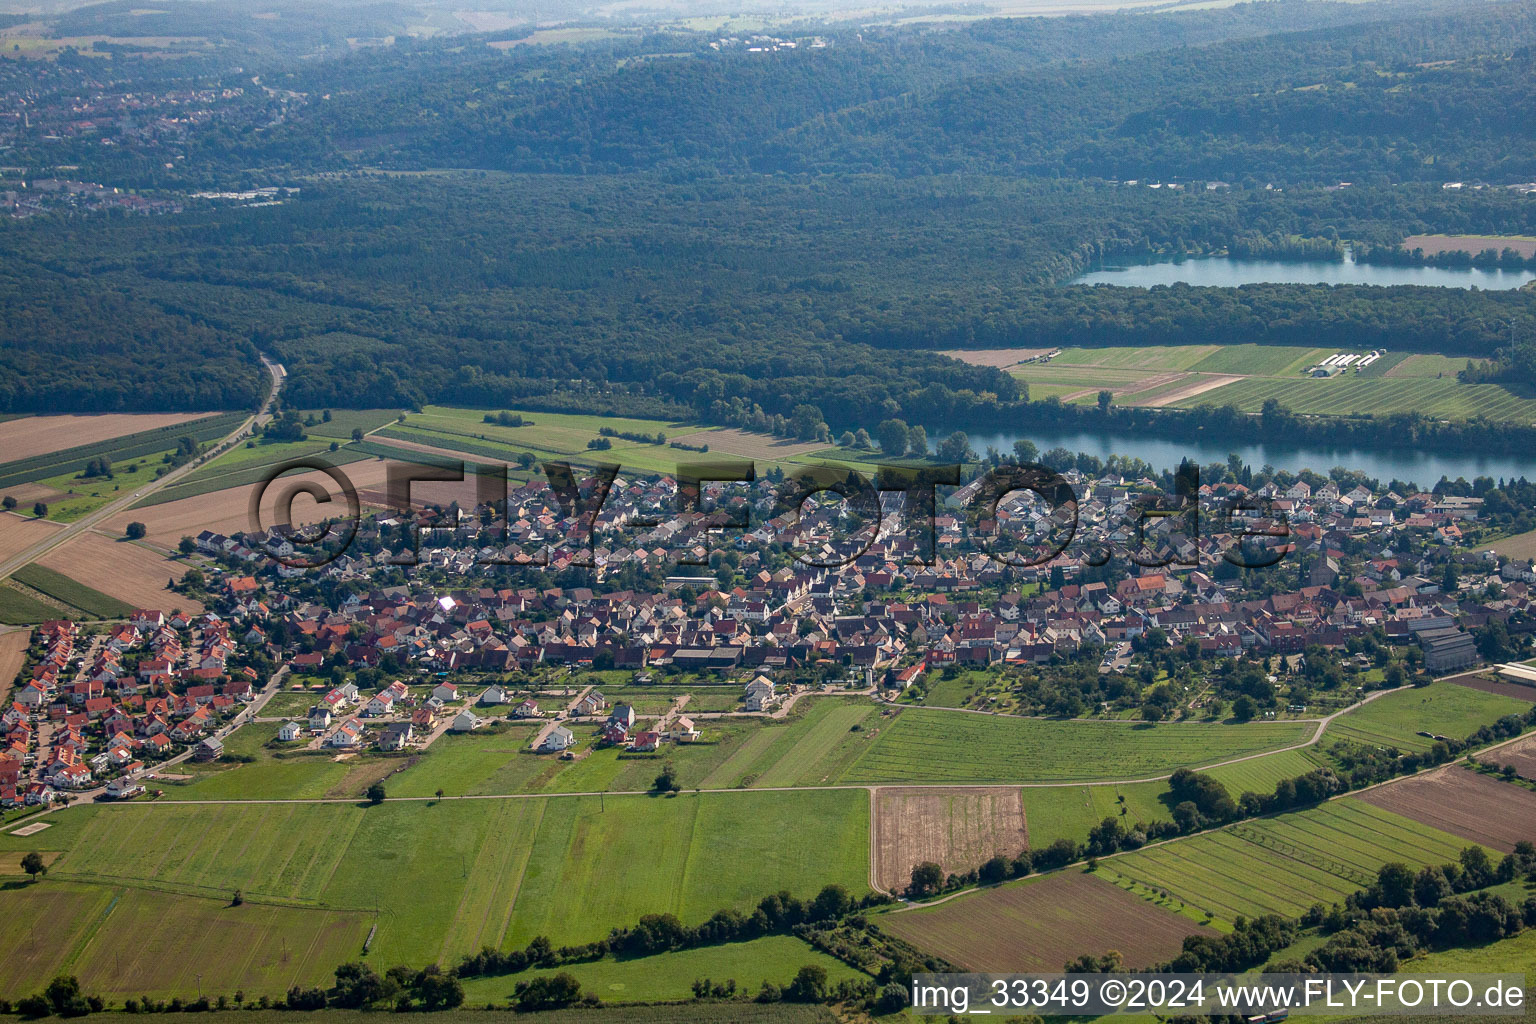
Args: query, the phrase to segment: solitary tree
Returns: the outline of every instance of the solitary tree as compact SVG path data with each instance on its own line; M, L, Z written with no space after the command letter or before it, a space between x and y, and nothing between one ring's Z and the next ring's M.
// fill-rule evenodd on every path
M133 521L128 524L125 530L125 536L131 540L138 540L144 538L147 533L147 528L144 523L137 521Z
M16 497L7 494L3 499L0 499L0 505L7 511L15 509L18 503Z
M178 549L183 556L190 556L196 549L196 543L194 539L189 536L183 536L178 543Z
M368 802L372 805L380 805L386 798L386 792L385 787L382 781L376 781L367 788L367 796Z
M46 518L49 511L48 505L44 502L38 501L33 505L33 513L38 518Z
M47 867L40 853L33 851L23 857L21 864L23 871L32 876L34 883L38 876L47 874Z
M913 868L910 891L913 895L920 896L927 895L938 891L942 886L944 878L943 870L940 865L934 862L929 861L921 863Z
M435 792L436 800L440 802L444 797L444 791L440 786Z

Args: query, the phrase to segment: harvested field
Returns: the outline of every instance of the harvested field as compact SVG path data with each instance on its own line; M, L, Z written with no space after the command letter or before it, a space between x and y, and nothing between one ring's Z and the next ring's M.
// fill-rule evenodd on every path
M3 487L3 496L14 497L22 509L30 508L33 503L40 501L50 504L67 496L71 493L42 483L32 482Z
M1473 675L1452 678L1450 681L1462 686L1488 693L1492 693L1536 703L1536 686L1524 684L1512 679L1491 679Z
M87 531L47 553L38 564L64 574L94 589L139 608L180 609L193 613L203 611L203 606L195 600L167 589L166 584L170 578L179 579L187 570L185 563L169 560L140 544L113 539L91 531Z
M1493 550L1499 554L1510 558L1521 559L1536 558L1536 530L1526 532L1486 542L1477 546L1476 551Z
M112 439L126 435L205 418L209 413L178 413L174 414L118 414L35 416L0 422L0 461L8 462Z
M971 365L999 368L1007 368L1028 359L1040 356L1051 350L1039 348L1033 349L1011 349L960 350L945 350L938 353Z
M1187 918L1162 908L1093 875L1074 870L990 889L927 909L880 916L878 923L882 929L967 970L994 972L1058 971L1069 961L1085 953L1102 954L1115 948L1130 968L1146 967L1177 954L1186 935L1215 933Z
M1162 407L1215 390L1243 378L1232 375L1196 374L1182 381L1175 388L1164 390L1135 403L1149 407Z
M127 510L110 519L105 528L111 534L120 535L130 521L141 521L147 526L147 541L166 550L174 549L181 536L195 536L204 529L227 534L251 529L247 507L255 485L245 485L160 504ZM284 492L299 482L314 482L324 487L328 482L333 492L336 485L326 477L314 472L281 477L283 482L268 489L262 512L266 525L273 524L276 500ZM298 525L345 513L345 501L335 500L329 505L321 506L302 494L292 503L293 519ZM342 470L359 492L372 487L382 487L385 479L385 463L380 460L348 465Z
M21 875L25 873L22 867L22 860L27 855L19 851L0 852L0 875ZM50 865L60 857L61 853L57 851L49 851L40 853L45 866Z
M1359 794L1358 799L1436 828L1509 853L1519 840L1536 840L1536 794L1517 785L1506 783L1459 766L1452 765L1418 776L1374 788Z
M883 788L875 792L875 879L887 891L899 891L910 882L913 867L928 860L940 864L947 873L974 869L996 854L1015 856L1029 845L1022 795L1017 786L977 789Z
M1487 756L1489 760L1500 765L1513 764L1521 777L1536 782L1536 733L1501 748Z
M30 640L31 630L21 629L0 633L0 707L10 706L9 693L25 659L25 653Z
M60 524L45 520L38 520L32 517L8 513L0 513L0 559L6 559L44 539L52 532L62 528Z
M1463 252L1473 255L1491 249L1499 251L1510 248L1529 260L1536 252L1536 238L1529 236L1465 235L1452 235L1423 234L1406 237L1400 247L1409 252L1421 248L1426 256L1449 252Z

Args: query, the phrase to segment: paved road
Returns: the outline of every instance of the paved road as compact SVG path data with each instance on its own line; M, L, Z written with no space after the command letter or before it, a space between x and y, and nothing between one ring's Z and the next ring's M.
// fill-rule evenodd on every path
M53 532L46 538L0 563L0 582L56 547L81 534L154 493L170 485L220 455L251 434L255 428L268 419L286 376L283 367L262 356L262 361L271 378L269 391L260 409L212 448L197 458L148 483L134 491Z

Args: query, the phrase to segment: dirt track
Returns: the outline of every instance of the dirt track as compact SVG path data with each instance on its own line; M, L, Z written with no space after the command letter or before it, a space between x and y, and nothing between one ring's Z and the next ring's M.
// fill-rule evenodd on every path
M1235 381L1246 379L1242 376L1234 375L1198 374L1191 380L1181 386L1143 402L1134 403L1151 408L1168 406L1178 402L1222 387Z

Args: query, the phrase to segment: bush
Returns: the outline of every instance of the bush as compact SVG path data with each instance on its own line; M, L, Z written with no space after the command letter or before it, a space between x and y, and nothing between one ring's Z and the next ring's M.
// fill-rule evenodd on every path
M52 1008L48 1000L40 994L35 994L31 996L22 997L16 1005L16 1010L21 1016L29 1018L38 1018L48 1016L52 1013Z

